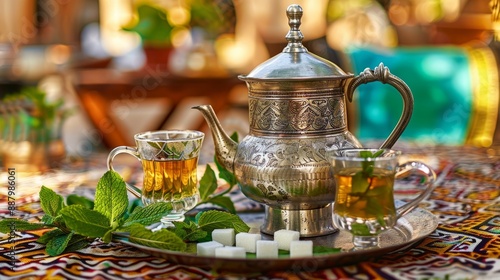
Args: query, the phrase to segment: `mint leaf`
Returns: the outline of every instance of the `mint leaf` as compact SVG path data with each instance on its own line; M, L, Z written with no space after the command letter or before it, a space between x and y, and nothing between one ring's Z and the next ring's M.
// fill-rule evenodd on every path
M364 175L363 172L357 172L352 178L352 194L362 195L363 194L367 191L370 185L370 181L369 178Z
M55 220L56 220L55 217L54 217L50 215L46 214L42 217L41 222L42 222L47 225L50 225L54 224Z
M235 210L234 204L229 197L225 196L216 196L212 198L205 202L210 203L217 205L225 209L231 213L234 214L236 213L236 208Z
M237 132L236 131L232 133L234 134L231 134L230 138L234 141L237 142L239 142L239 137Z
M362 170L356 173L352 178L352 193L362 196L367 192L371 184L371 177L373 177L374 168L375 162L367 159L377 157L385 151L381 149L374 153L370 151L360 151L359 156L365 159L362 163L361 161Z
M15 231L19 231L36 230L46 228L46 225L42 223L30 223L24 220L12 218L6 218L0 221L0 232L3 233L9 233L13 230Z
M373 153L372 158L374 158L379 156L385 151L381 149L382 150L378 150L374 155Z
M112 235L114 230L113 228L111 229L106 232L102 238L102 241L106 243L110 243L112 240Z
M66 225L72 230L82 235L95 238L99 237L103 237L111 228L109 219L101 213L94 210L87 209L80 205L72 205L64 208L60 211Z
M59 234L55 233L53 237L45 242L47 244L46 251L49 255L54 256L60 255L62 253L73 252L88 246L89 242L88 238L84 236L78 234L70 233L63 233ZM41 237L41 238L47 235L47 233ZM39 242L40 238L39 238L38 243L43 243ZM52 231L48 233L52 233Z
M385 150L378 150L377 152L373 153L370 151L360 151L359 155L366 160L362 162L362 172L365 177L370 177L373 175L374 167L375 164L374 161L370 161L367 159L371 158L375 158L382 154Z
M144 207L144 206L141 199L139 198L134 198L130 204L128 213L133 213L137 207Z
M46 252L51 256L56 256L62 253L66 248L74 233L72 232L69 233L56 236L48 241L46 245Z
M315 256L324 255L328 255L341 252L341 248L321 246L313 246L312 251L313 249L313 255ZM290 251L286 250L279 249L278 252L278 257L281 258L289 258L290 256ZM256 253L250 253L246 252L246 258L249 259L256 259Z
M171 231L172 231L183 240L187 242L199 241L205 239L208 235L206 231L201 230L196 223L190 221L188 222L173 222L175 226L174 228L167 228Z
M206 168L204 174L201 179L200 182L199 192L201 201L203 201L207 199L210 195L214 193L217 188L217 179L215 173L211 167L207 163Z
M36 242L42 244L46 244L52 239L58 236L65 234L61 229L57 228L56 229L49 231L45 233L36 240Z
M145 207L136 207L134 212L125 220L122 227L124 228L136 223L143 225L150 225L154 223L158 222L165 216L171 212L172 208L171 203L162 202L151 204Z
M351 225L352 229L351 232L353 235L366 236L370 236L373 234L370 234L370 230L367 225L363 224L353 224Z
M94 209L108 218L111 223L116 222L125 212L128 206L128 199L126 187L126 184L118 173L114 171L107 171L100 179L96 189Z
M235 233L243 232L247 232L250 228L246 223L242 221L240 217L237 215L221 211L214 210L210 210L200 214L197 221L200 228L205 231L210 235L214 229L233 228L235 229Z
M373 155L371 151L363 151L365 150L359 152L359 156L365 159L373 157Z
M205 231L198 229L198 230L188 233L184 238L185 241L188 242L200 242L200 241L205 239L208 235L209 234Z
M339 253L341 252L341 248L333 247L334 248L323 246L313 246L313 254L315 255L326 254Z
M85 197L74 194L71 194L67 196L66 201L67 205L81 205L88 209L93 209L94 205L94 202L91 200Z
M367 196L366 199L366 206L365 211L366 213L370 213L375 216L375 217L381 226L385 226L385 222L383 218L384 217L385 209L384 205L382 205L381 197L379 196Z
M216 165L219 172L219 177L224 180L231 186L233 186L237 184L237 180L233 173L232 173L226 169L221 165L217 159L214 159Z
M130 228L130 233L129 240L134 243L146 246L157 248L170 250L175 251L185 251L187 247L186 243L182 242L184 241L174 233L166 229L162 229L158 231L153 232L146 228L142 225L137 224L133 224Z
M45 225L50 226L57 226L57 227L61 226L61 223L64 223L64 219L63 221L61 215L59 215L56 217L50 216L52 215L45 214L42 218L41 220Z
M237 180L233 173L232 173L222 166L216 158L214 158L214 161L216 165L219 172L219 178L220 178L226 181L231 187L237 184ZM230 137L232 140L238 143L239 141L238 133L237 132L233 132L233 133Z
M59 212L64 206L64 201L63 197L59 195L49 188L42 186L39 193L41 205L42 210L47 214L51 216L56 217L59 213Z
M73 252L84 248L88 246L90 242L89 241L87 237L80 235L74 234L70 241L69 241L68 245L64 251L65 253L68 252Z
M197 247L196 243L186 243L187 247L185 251L186 253L195 254L197 253Z

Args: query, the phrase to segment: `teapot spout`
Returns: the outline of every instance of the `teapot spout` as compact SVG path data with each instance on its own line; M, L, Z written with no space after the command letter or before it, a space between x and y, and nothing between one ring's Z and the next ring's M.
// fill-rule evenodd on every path
M234 161L238 146L238 143L230 138L223 129L211 105L200 105L191 108L197 110L201 112L207 123L212 133L213 138L215 147L215 155L219 163L226 169L234 174Z

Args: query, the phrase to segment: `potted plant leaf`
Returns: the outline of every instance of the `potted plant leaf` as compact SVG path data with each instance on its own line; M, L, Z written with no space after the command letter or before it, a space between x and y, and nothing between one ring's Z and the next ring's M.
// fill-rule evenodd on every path
M202 34L203 40L213 41L220 35L227 31L229 23L224 17L223 13L219 6L219 1L205 0L188 0L174 6L155 4L155 2L141 1L136 8L138 19L123 27L123 30L137 33L141 39L144 52L145 52L147 65L154 66L161 64L168 64L169 58L173 49L172 42L173 31L175 28L197 30L197 34ZM180 20L174 24L169 21L169 13L175 10L179 11L179 7L186 12L185 21Z
M59 168L65 156L65 149L62 137L62 125L72 111L63 108L64 102L63 98L53 101L49 101L45 92L35 87L28 87L23 89L18 93L5 97L2 101L3 120L1 141L3 145L2 153L3 165L15 168L18 167L19 172L44 172L50 169Z
M137 6L137 12L138 20L134 23L123 27L124 31L129 31L137 33L141 39L144 52L146 56L146 64L151 65L168 64L168 59L170 55L172 47L171 40L173 26L168 22L166 10L156 5L146 3L142 3Z

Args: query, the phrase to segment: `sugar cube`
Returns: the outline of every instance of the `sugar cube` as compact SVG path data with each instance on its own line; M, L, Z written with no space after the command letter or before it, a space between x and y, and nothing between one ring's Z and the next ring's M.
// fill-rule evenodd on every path
M278 256L278 243L277 241L269 240L257 240L256 243L256 257L259 258L277 258Z
M216 241L207 241L209 242L205 242L197 243L197 255L204 256L215 256L215 249L218 248L223 247L224 245Z
M278 249L290 251L290 245L291 241L298 240L299 240L301 234L297 231L283 229L281 230L275 231L274 236L274 240L278 242Z
M225 247L220 247L215 249L215 256L218 257L241 258L246 258L246 253L244 248L240 247L233 247L227 246Z
M236 240L236 246L245 248L246 252L255 253L256 251L256 242L257 240L261 240L261 233L257 234L241 232L241 233L236 234L235 238Z
M235 233L234 228L229 228L225 229L214 229L212 232L212 240L221 243L226 246L233 246L235 243Z
M313 241L311 240L295 240L290 242L290 257L308 257L313 255Z

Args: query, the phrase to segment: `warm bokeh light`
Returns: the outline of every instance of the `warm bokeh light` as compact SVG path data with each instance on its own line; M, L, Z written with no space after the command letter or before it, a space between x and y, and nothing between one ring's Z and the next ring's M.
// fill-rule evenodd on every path
M398 25L403 25L408 23L410 18L410 8L408 5L398 4L394 4L390 6L388 13L390 19L393 24Z
M205 56L201 53L193 52L195 53L191 53L187 58L187 65L188 69L195 71L197 71L201 70L205 68L206 64Z
M171 24L175 26L188 25L190 20L190 13L185 7L179 6L170 7L167 11L168 16L168 20Z
M54 64L61 65L66 63L69 61L71 54L71 49L70 47L66 45L59 44L57 45L49 46L46 53L46 57L47 61Z
M366 45L390 47L397 45L397 36L395 31L391 25L386 13L380 5L375 1L360 0L360 1L331 1L327 10L327 15L330 22L326 31L327 42L330 47L334 49L341 50L358 45Z
M237 69L243 67L247 60L243 59L234 59L237 58L247 58L247 50L244 45L236 41L234 35L230 34L224 34L217 39L214 44L215 50L221 62L225 66L230 69Z
M122 27L131 22L133 11L133 6L131 1L117 0L99 0L101 34L101 38L104 49L112 56L118 56L126 53L137 47L140 43L140 37L136 34L132 32L123 31Z
M461 2L464 2L460 0L441 0L442 4L443 14L444 12L444 17L443 19L447 21L454 21L460 16Z
M344 7L346 4L346 2L340 3L342 2L336 1L330 1L327 8L327 19L335 19L339 18L344 15L345 11L344 12Z
M426 24L434 22L440 19L442 15L441 10L441 3L437 1L421 1L415 4L415 19L420 23Z
M259 2L255 1L241 1L235 6L236 10L236 15L237 21L235 29L235 34L223 34L216 39L214 46L219 61L225 68L237 73L248 73L259 64L269 58L269 54L266 48L262 37L258 30L259 23L262 19L256 10ZM286 32L280 35L284 37Z
M397 0L392 1L388 9L388 14L392 23L399 26L404 25L425 24L423 25L434 23L442 20L450 22L455 21L460 15L462 9L465 2L460 0Z
M191 45L192 43L192 38L190 33L190 29L189 29L185 27L174 27L172 31L172 37L171 41L173 48L177 48L184 45Z

